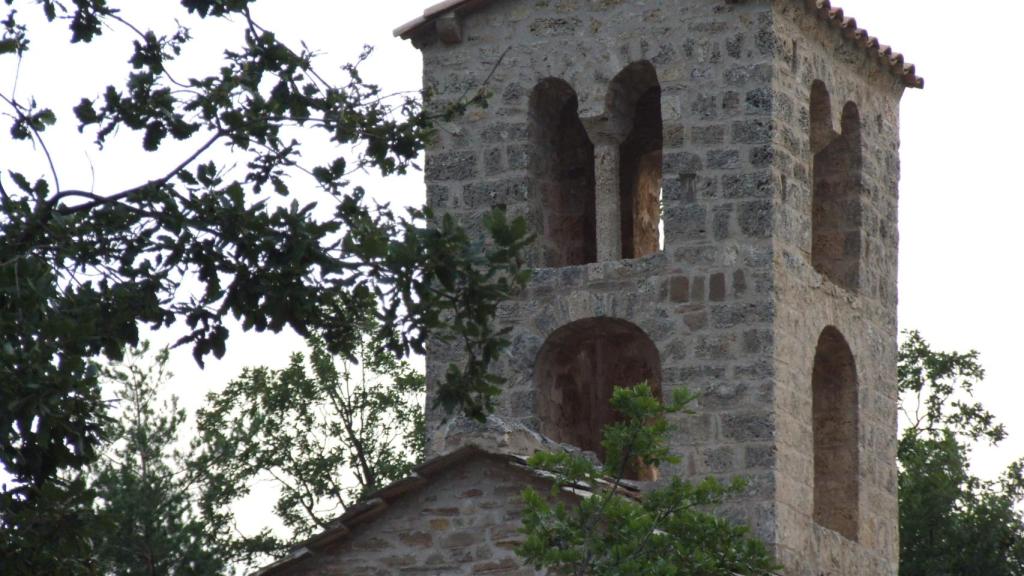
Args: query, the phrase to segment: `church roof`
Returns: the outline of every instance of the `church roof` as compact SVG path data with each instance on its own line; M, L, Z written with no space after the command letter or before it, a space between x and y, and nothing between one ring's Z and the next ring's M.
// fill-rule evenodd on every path
M845 37L869 53L878 57L884 65L903 80L904 85L913 88L924 88L924 79L917 75L915 66L906 62L902 54L883 44L875 37L870 35L865 29L858 27L855 18L846 16L842 8L832 6L831 0L790 0L803 3L810 9L814 10L820 19L830 26L840 29ZM423 15L401 26L394 31L395 36L405 39L410 39L433 25L438 18L450 14L462 15L478 9L497 0L446 0L426 9ZM729 0L736 3L744 0Z
M554 482L554 475L529 467L525 457L471 445L466 445L452 452L429 460L418 466L410 476L400 479L370 495L362 502L349 508L344 514L329 523L325 529L294 547L287 556L255 572L252 576L271 576L301 560L343 541L350 536L355 528L371 522L378 517L395 502L429 485L443 472L457 465L475 460L488 459L501 465L522 471L545 482ZM639 500L639 489L632 482L622 480L617 487L621 495ZM592 494L592 488L583 486L564 486L563 491L579 497L586 497ZM612 486L610 482L598 489L608 489Z

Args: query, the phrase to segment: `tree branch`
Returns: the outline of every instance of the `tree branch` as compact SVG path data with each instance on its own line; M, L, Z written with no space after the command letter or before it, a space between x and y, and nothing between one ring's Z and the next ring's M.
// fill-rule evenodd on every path
M145 41L148 41L147 37L141 30L131 23L123 18L112 12L109 12L104 15L124 25ZM161 60L161 67L163 75L174 84L183 88L190 88L189 85L179 82L166 68Z
M168 182L210 148L214 143L225 135L224 130L219 130L208 140L187 158L180 163L163 177L132 188L110 196L101 196L78 190L71 190L59 193L49 200L48 204L51 209L64 199L71 197L92 197L92 201L74 206L62 207L58 212L64 215L90 210L99 205L121 201L150 188L162 186Z
M2 178L0 178L0 200L2 200L4 205L4 210L9 216L10 210L8 206L13 202L3 185Z
M19 119L23 121L25 126L29 128L35 139L40 145L47 160L54 183L55 190L60 193L60 184L52 157L46 144L39 131L35 129L24 113L24 107L19 104L14 100L8 98L0 93L0 98L13 108Z

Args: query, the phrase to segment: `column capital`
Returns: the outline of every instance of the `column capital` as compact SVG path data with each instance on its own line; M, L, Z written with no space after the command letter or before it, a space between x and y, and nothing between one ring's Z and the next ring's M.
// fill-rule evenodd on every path
M632 121L619 119L613 120L605 115L593 117L581 118L581 121L587 133L589 138L596 148L609 145L618 146L625 141L632 129Z

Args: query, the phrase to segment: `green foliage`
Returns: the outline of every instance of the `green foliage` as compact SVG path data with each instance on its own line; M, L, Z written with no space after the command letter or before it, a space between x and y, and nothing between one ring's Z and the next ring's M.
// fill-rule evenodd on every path
M1013 463L998 481L985 481L970 473L969 458L972 444L980 440L997 444L1006 437L1006 431L981 404L973 400L972 393L985 374L974 351L965 354L936 351L916 332L909 332L900 347L899 380L901 411L906 422L898 444L901 555L900 572L901 576L1018 576L1024 574L1024 517L1020 512L1024 483L1021 462Z
M80 130L92 133L99 148L114 138L137 138L143 150L164 151L169 141L190 151L177 165L124 190L82 190L63 187L46 143L47 130L63 117L35 99L0 93L12 137L32 146L49 161L51 173L41 179L12 168L0 175L0 448L0 462L11 478L0 495L4 529L33 515L28 511L55 505L32 500L77 501L76 486L58 479L95 460L106 424L94 359L121 360L122 350L139 343L141 326L158 329L175 324L188 330L177 344L190 346L197 361L226 353L229 319L237 319L246 330L277 331L289 327L305 337L319 334L327 351L351 358L362 341L359 326L375 318L373 339L399 357L422 351L427 337L463 342L467 361L450 369L438 395L441 405L482 419L500 385L487 368L506 343L491 321L496 306L527 279L518 253L527 240L525 223L508 221L500 211L488 217L489 243L473 240L450 218L428 227L432 216L424 211L401 212L368 202L362 189L349 187L347 179L354 171L372 170L387 176L412 168L432 123L414 98L389 98L359 76L359 62L343 67L339 80L321 73L312 50L290 48L251 14L249 0L181 0L181 23L218 19L238 31L239 45L218 47L206 60L220 65L213 72L190 77L173 70L194 32L177 23L164 30L143 30L125 19L112 0L5 0L0 58L19 58L27 50L59 48L36 45L18 10L42 9L47 20L69 26L71 43L88 43L111 31L128 34L126 80L82 97L73 111ZM304 191L318 193L322 206L296 198ZM307 161L326 151L336 157ZM34 523L43 545L47 531Z
M194 498L191 482L184 472L185 456L178 449L186 417L173 396L166 402L158 401L159 392L169 379L166 350L152 356L145 345L127 355L125 361L100 369L105 390L117 393L111 409L116 415L107 427L108 445L95 462L69 479L68 474L42 486L40 496L12 508L23 516L4 516L5 551L0 556L0 574L73 574L134 575L225 574L225 559L192 503Z
M324 527L352 504L394 480L407 476L423 453L423 376L387 352L365 344L358 350L357 361L336 364L321 341L313 340L308 360L301 354L294 354L288 367L282 370L250 368L219 393L208 396L207 407L200 411L190 470L201 491L200 504L206 522L217 532L218 546L239 563L252 567L286 550L288 545ZM290 534L284 539L276 538L268 528L254 534L251 527L238 527L232 512L260 480L268 481L280 491L274 510Z
M95 555L98 572L110 576L152 575L219 574L226 570L225 558L193 504L194 492L184 470L185 456L177 447L183 435L186 416L174 397L160 404L157 398L171 376L166 370L167 350L160 352L152 362L146 359L144 346L128 362L112 366L107 372L107 381L118 385L120 415L110 432L112 442L110 447L89 471L90 488L96 494L95 525L88 533L95 543Z
M0 520L0 574L10 575L60 574L85 575L98 573L93 541L82 537L97 528L93 507L95 493L89 487L84 476L79 475L71 479L60 477L40 487L36 498L28 501L16 500L14 494L6 492L1 495L4 514Z
M663 487L649 491L639 500L623 491L622 480L630 466L653 466L677 460L667 452L668 427L664 415L685 410L693 396L677 392L671 405L663 406L644 383L633 388L617 388L611 403L623 419L605 428L603 442L607 458L601 466L576 453L539 453L530 459L530 465L553 475L556 482L547 498L533 490L524 492L525 508L523 519L526 539L518 551L527 562L556 574L587 576L616 576L626 574L662 576L704 576L767 575L777 568L765 546L749 534L749 530L709 513L707 509L744 490L744 483L738 480L727 486L711 478L695 485L676 478ZM566 496L567 491L575 492L580 498Z

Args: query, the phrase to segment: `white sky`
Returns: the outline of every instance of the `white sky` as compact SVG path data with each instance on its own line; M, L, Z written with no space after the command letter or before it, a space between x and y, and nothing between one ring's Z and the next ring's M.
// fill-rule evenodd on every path
M1019 24L1024 18L1024 3L1012 0L986 2L983 10L955 0L845 0L838 3L874 35L904 53L928 82L925 91L908 90L903 102L900 226L900 326L920 330L937 348L958 350L979 349L989 377L977 396L1009 426L1010 438L998 451L983 449L976 452L976 468L990 476L1011 460L1024 455L1024 421L1017 415L1022 398L1019 370L1024 314L1019 298L1024 276L1019 265L1024 211L1023 189L1015 170L1024 150L1016 137L1024 133L1019 101L1024 84L1019 76L1021 49ZM41 40L22 65L17 96L35 95L69 122L51 137L64 187L102 190L130 186L177 162L165 154L155 156L138 153L136 137L122 133L119 143L100 153L74 131L70 108L80 96L98 93L104 83L119 81L126 69L111 65L104 45L80 50L74 56L43 50ZM390 90L418 90L421 71L419 54L410 44L391 37L392 29L417 15L434 0L377 0L373 2L294 0L264 0L257 5L257 17L288 38L302 41L324 53L321 64L351 62L364 44L373 44L377 51L363 70L366 77ZM199 371L185 349L174 353L175 391L189 408L198 407L205 393L222 385L247 365L283 366L289 354L303 344L295 336L246 335L233 331L226 357ZM375 196L399 204L422 204L423 188L420 175L364 182ZM5 170L32 160L4 138L0 139L0 168ZM11 67L0 61L0 91L9 95L15 76ZM147 11L133 16L160 23L159 2L144 2ZM197 37L216 42L219 34L204 36ZM195 60L190 65L201 66L210 62ZM38 10L26 5L24 14ZM44 175L39 163L34 174Z

